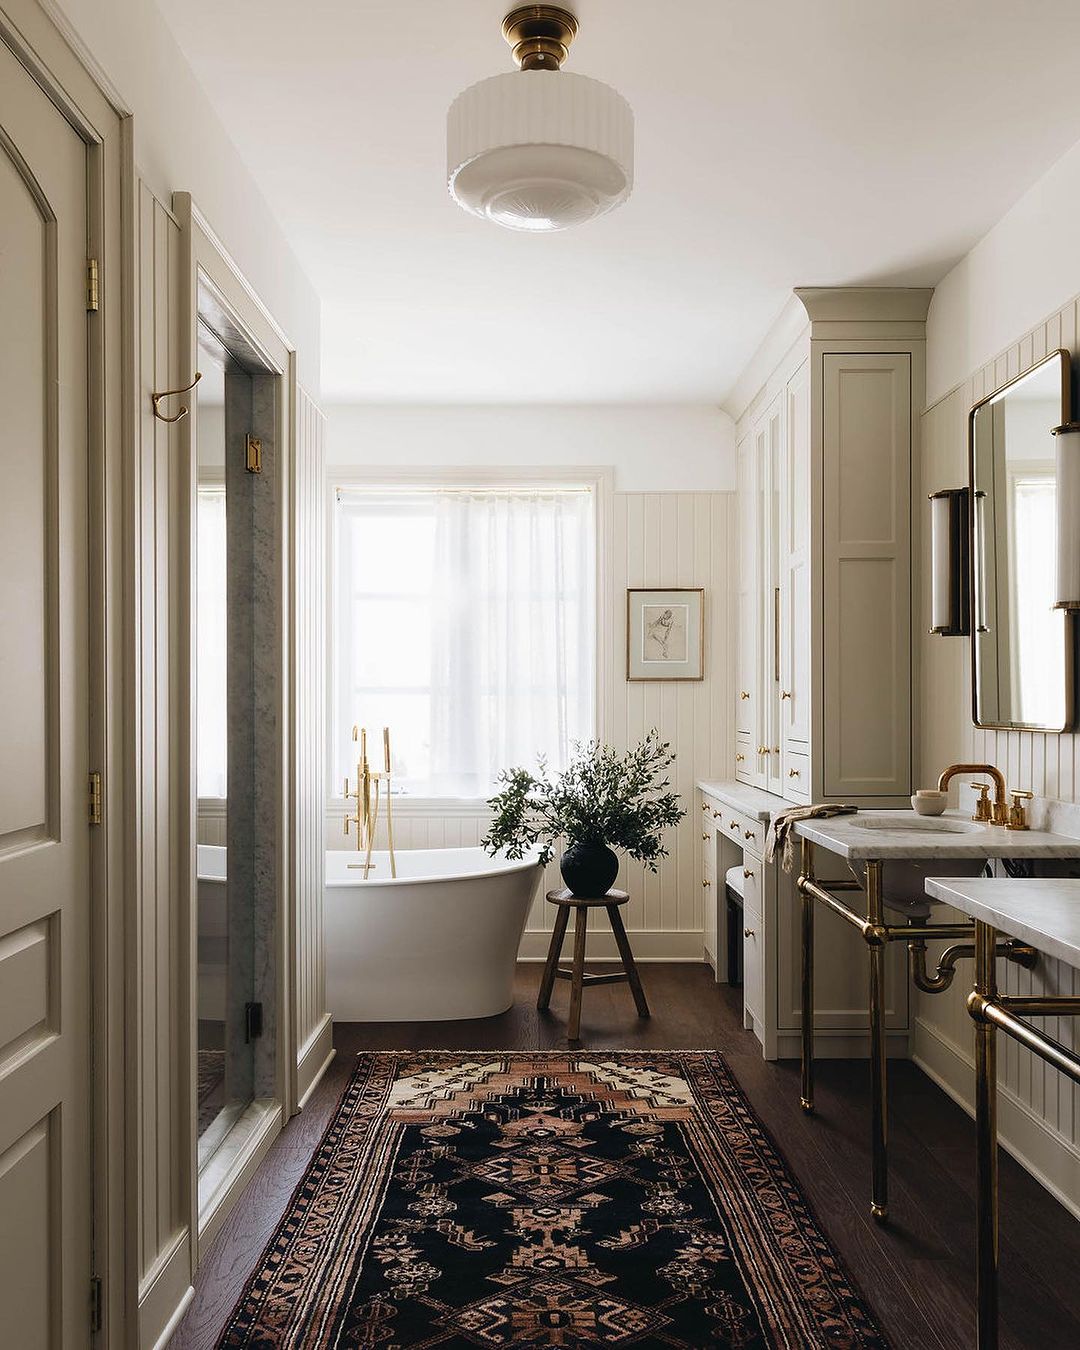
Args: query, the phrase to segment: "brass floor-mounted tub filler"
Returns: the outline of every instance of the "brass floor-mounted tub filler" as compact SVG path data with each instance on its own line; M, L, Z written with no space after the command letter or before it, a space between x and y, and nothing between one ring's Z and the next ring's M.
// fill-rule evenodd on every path
M350 789L350 779L346 777L344 783L344 795L347 803L351 800L355 802L355 809L351 814L347 808L343 823L345 836L350 835L350 825L354 825L357 851L365 854L364 863L354 865L363 870L363 879L367 880L373 867L372 857L381 804L381 788L385 785L387 843L391 878L397 878L394 842L391 792L392 782L392 763L389 728L383 727L384 770L371 769L367 751L367 730L353 725L352 740L359 743L359 748L355 788Z
M801 873L797 881L801 912L801 1107L807 1114L814 1111L814 905L822 904L860 932L867 945L869 961L868 1004L870 1047L872 1122L871 1216L883 1223L888 1214L886 1001L885 960L888 943L902 942L908 945L910 975L917 987L928 993L942 993L952 985L957 959L976 956L976 925L971 921L951 923L911 922L892 924L885 922L882 860L867 860L864 884L853 878L820 883L815 876L815 845L805 838L801 839ZM952 765L938 779L942 791L957 774L975 773L988 775L995 785L995 803L989 814L984 814L981 799L974 821L1025 830L1022 808L1016 824L1010 825L1010 814L1005 808L1006 788L1002 773L991 765ZM1034 948L1008 938L996 944L996 954L1030 969L1038 959ZM926 942L936 940L952 940L932 976L926 969ZM864 912L851 906L843 896L857 891L865 896Z

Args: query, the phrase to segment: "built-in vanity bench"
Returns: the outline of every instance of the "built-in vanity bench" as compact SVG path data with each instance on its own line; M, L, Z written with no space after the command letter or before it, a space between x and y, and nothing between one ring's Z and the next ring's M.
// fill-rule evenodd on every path
M996 1032L1004 1032L1072 1080L1080 1084L1080 1056L1026 1020L1033 1016L1080 1017L1080 997L1051 995L1011 996L998 992L995 954L1000 935L1006 935L1080 969L1080 881L1060 878L978 879L930 878L927 893L968 916L975 924L975 961L968 1009L975 1022L976 1072L977 1280L978 1350L998 1350L998 1208L996 1104L997 1094Z
M795 874L785 873L779 859L767 864L764 857L766 836L771 819L794 804L790 800L734 780L702 780L697 784L700 794L705 955L719 983L727 982L728 940L724 886L726 872L735 865L743 869L743 925L736 939L742 942L744 1023L759 1039L765 1059L797 1058L801 1051L801 934ZM838 919L825 914L818 926L816 945L817 986L821 1008L816 1028L822 1055L831 1058L865 1057L869 1054L869 1019L866 1000L865 953L859 936ZM887 956L890 969L890 1001L886 1013L886 1040L891 1054L908 1054L909 1001L901 951ZM839 879L851 876L843 862L822 860L823 875Z

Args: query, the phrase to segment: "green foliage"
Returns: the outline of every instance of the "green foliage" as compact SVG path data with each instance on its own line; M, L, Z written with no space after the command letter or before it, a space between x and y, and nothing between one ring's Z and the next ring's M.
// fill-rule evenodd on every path
M540 860L546 864L554 854L556 842L606 845L623 851L655 871L658 860L668 854L661 835L686 815L665 773L676 757L654 728L639 744L622 755L597 740L575 744L575 756L567 769L555 778L549 777L544 759L539 760L536 775L521 767L502 772L499 782L505 785L488 803L494 818L482 845L491 855L500 852L515 860L541 845Z

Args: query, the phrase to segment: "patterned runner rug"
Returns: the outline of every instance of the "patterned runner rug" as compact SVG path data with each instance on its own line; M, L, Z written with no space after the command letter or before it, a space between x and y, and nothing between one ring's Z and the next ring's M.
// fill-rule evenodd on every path
M807 1208L806 1202L719 1055L703 1052L583 1052L364 1053L320 1146L218 1343L222 1347L326 1348L623 1346L808 1350L812 1347L886 1347L884 1338Z

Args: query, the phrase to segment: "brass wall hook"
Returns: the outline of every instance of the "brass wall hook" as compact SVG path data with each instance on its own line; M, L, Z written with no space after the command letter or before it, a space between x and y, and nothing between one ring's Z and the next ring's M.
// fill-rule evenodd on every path
M162 413L159 406L161 400L182 394L194 388L202 377L201 372L196 371L194 378L190 384L181 388L152 394L152 401L154 416L164 422L172 424L178 422L188 415L189 410L186 405L181 405L175 416L168 416Z

